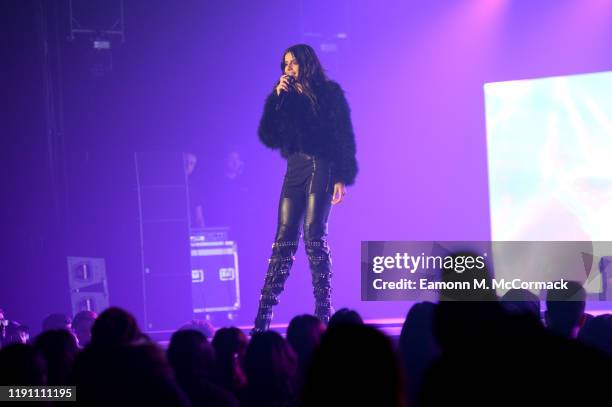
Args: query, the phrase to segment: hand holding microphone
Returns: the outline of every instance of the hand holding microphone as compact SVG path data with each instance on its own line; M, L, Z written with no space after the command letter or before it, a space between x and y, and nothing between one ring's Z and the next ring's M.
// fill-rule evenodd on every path
M290 90L294 89L295 83L296 82L294 77L289 75L282 75L276 88L277 95L279 98L276 108L277 111L281 109ZM282 95L281 92L285 92Z
M287 75L282 75L280 78L279 83L276 88L277 95L280 96L281 91L289 92L292 87L293 87L295 83L295 79L293 76Z

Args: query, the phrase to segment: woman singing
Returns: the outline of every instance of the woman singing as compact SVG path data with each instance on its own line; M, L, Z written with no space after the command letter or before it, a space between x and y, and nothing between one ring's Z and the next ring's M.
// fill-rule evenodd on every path
M263 144L272 149L279 149L281 154L287 161L287 168L280 196L277 231L261 295L253 332L268 330L272 317L272 307L278 304L278 298L289 275L299 241L302 221L304 233L304 243L311 271L315 302L315 315L327 324L331 313L331 260L327 237L327 223L331 205L342 202L347 186L353 184L357 173L354 136L350 116L350 110L341 87L335 82L328 80L314 51L310 46L301 44L290 47L284 52L281 62L281 76L272 93L267 97L258 131L259 137Z

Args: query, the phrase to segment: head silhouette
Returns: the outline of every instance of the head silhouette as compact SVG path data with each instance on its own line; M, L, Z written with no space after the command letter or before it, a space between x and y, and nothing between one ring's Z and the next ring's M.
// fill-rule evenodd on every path
M612 357L612 314L604 314L591 318L585 322L578 335L578 340L594 348L604 352Z
M292 402L296 395L297 361L296 355L289 345L281 335L273 331L266 331L252 336L247 351L245 359L245 371L247 376L249 400L254 404L265 404L269 405Z
M173 334L167 352L168 360L173 368L179 382L183 382L199 377L211 378L214 367L214 351L206 338L201 332L194 330L179 330Z
M525 289L510 289L501 298L502 303L506 310L512 314L528 315L539 321L540 321L540 301L539 297L530 291Z
M301 372L305 372L310 363L313 353L320 343L321 338L325 330L325 326L316 316L305 314L294 317L289 324L287 331L287 340L298 356L299 367Z
M339 325L363 325L363 320L359 313L353 310L346 308L341 308L333 314L328 323L328 328L330 328Z
M390 341L384 334L374 328L365 325L345 324L328 328L323 336L320 347L315 353L312 365L307 375L303 391L303 406L374 405L383 407L392 406L401 406L405 404L405 397L400 367Z
M586 299L586 292L580 283L573 281L567 281L567 289L556 289L547 291L546 303L547 309L545 316L548 328L555 334L565 337L575 337L578 333L578 331L584 322L584 314Z
M46 331L40 334L36 339L34 343L35 348L41 353L45 359L48 370L48 385L67 385L70 375L72 365L78 352L78 347L77 340L72 333L64 329Z
M125 345L132 343L142 338L142 334L134 317L126 311L117 307L111 307L102 312L95 321L92 327L92 331L91 344L96 346L109 347Z

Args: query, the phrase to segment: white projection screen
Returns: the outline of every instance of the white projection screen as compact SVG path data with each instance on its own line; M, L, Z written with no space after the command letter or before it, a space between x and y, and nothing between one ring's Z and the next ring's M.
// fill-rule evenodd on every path
M592 246L592 253L596 255L593 270L584 285L592 295L603 290L598 261L604 256L612 256L609 242L612 241L612 71L587 74L490 83L484 85L486 116L489 188L492 241L580 241ZM575 265L565 263L556 265L570 278ZM495 275L511 264L501 264L495 259Z

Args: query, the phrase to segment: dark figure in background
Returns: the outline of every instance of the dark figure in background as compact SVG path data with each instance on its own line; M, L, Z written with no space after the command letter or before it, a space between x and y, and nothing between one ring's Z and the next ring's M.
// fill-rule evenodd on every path
M212 345L215 350L216 358L217 383L237 396L241 394L246 385L246 376L244 372L244 363L248 342L248 338L238 327L228 327L217 330L212 341Z
M231 240L236 240L239 245L252 239L253 233L249 230L249 226L258 215L258 204L253 200L244 198L250 196L252 186L260 182L251 178L254 172L249 167L247 153L237 146L227 145L224 149L219 149L207 156L201 167L196 170L194 180L206 192L204 209L207 227L230 227Z
M286 339L297 354L299 371L299 382L302 383L310 366L313 354L319 345L322 337L325 331L325 326L318 318L312 315L305 314L296 316L291 320L287 330Z
M331 205L341 202L346 192L346 186L353 184L357 173L357 165L355 155L355 143L348 103L340 86L327 78L313 49L307 45L295 45L284 51L281 63L282 76L271 94L267 97L258 131L259 137L263 144L270 148L279 150L288 163L280 196L277 231L260 299L258 312L255 322L254 333L268 329L272 316L272 307L278 304L278 297L283 290L292 265L299 241L301 224L303 220L305 247L311 270L315 301L315 315L326 324L331 316L331 258L327 238L327 223Z
M603 314L588 320L581 329L578 335L578 340L588 345L605 353L612 358L612 314Z
M144 337L139 328L136 319L130 314L122 309L115 307L110 307L100 314L100 315L95 321L91 329L91 339L89 343L76 357L73 369L73 382L78 385L81 384L94 386L90 390L92 391L97 390L97 384L91 379L98 374L102 375L105 373L99 371L101 365L106 365L109 360L110 355L114 355L115 349L137 343L143 342Z
M197 319L193 319L193 320L186 324L180 327L179 330L193 330L198 331L204 335L207 340L213 337L215 333L215 327L210 321Z
M83 348L90 342L91 338L91 333L92 327L97 317L97 315L94 311L84 310L77 313L74 317L72 323L72 329L77 338L79 347Z
M358 312L354 310L347 308L341 308L333 314L328 323L327 328L331 328L335 326L348 325L363 325L364 323L362 318Z
M47 384L53 386L70 385L71 370L75 359L79 350L76 337L70 332L64 329L46 331L37 336L34 342L34 346L44 358L46 362L48 375Z
M455 301L441 301L436 307L434 318L434 333L442 351L441 357L432 364L425 374L420 391L415 395L420 407L454 405L482 406L499 404L508 405L566 405L576 399L578 405L601 405L601 391L592 392L584 389L603 389L608 376L594 372L610 372L610 364L601 354L575 341L549 334L532 315L525 313L508 313L499 302Z
M500 298L502 304L509 313L514 314L522 314L529 315L539 322L541 322L541 318L540 301L538 296L527 290L523 289L510 289Z
M433 324L437 304L429 302L423 302L412 305L407 315L402 328L399 340L399 356L404 369L408 405L412 406L417 404L417 395L423 381L425 374L431 366L439 357L441 352L434 335Z
M6 336L6 328L9 324L10 322L9 320L5 318L5 314L4 310L0 308L0 348L1 348Z
M1 345L4 346L14 343L18 343L25 344L30 343L30 338L29 327L22 325L15 321L7 321L7 325L2 327L4 327L4 331L2 340Z
M77 405L88 406L150 406L185 407L192 406L188 398L175 381L173 371L162 349L153 343L142 342L138 344L130 344L117 346L112 351L100 353L89 371L85 372L75 367L75 384L78 390L77 397Z
M109 307L97 318L92 327L91 344L97 347L110 347L131 344L139 341L145 337L141 331L134 316L128 312L118 307Z
M39 386L47 384L47 367L43 356L32 345L20 343L13 343L0 349L0 386L15 385L24 385Z
M0 309L0 348L8 345L14 343L20 343L25 344L30 342L30 334L29 329L27 326L19 324L18 322L9 320L5 317L5 313L3 309Z
M365 325L345 324L328 328L322 338L320 346L316 351L303 388L300 406L305 407L366 406L387 407L404 407L406 403L401 369L391 342L384 334L373 327Z
M297 358L292 348L281 335L273 330L253 335L247 349L245 360L245 370L247 377L247 386L242 396L241 407L290 407L295 405L297 398Z
M238 407L238 402L234 396L227 391L212 383L212 378L215 367L215 357L214 350L204 335L196 330L180 330L173 333L167 352L167 358L174 371L176 380L188 397L193 407L199 406L222 407Z
M198 161L197 156L193 153L184 153L185 171L187 179L189 194L190 216L190 228L204 228L205 226L203 208L203 203L204 199L201 187L194 174Z
M148 339L141 331L134 317L125 310L111 306L99 315L92 328L91 343L77 355L73 368L73 378L71 382L78 388L77 405L90 406L131 405L190 406L189 400L174 381L173 372L162 349Z
M42 333L49 330L62 329L71 330L71 321L70 317L69 317L64 314L58 313L54 313L47 316L42 322Z
M567 281L567 290L560 289L547 291L546 303L547 309L545 313L545 317L548 329L555 334L567 338L576 338L580 329L585 321L586 292L580 283L573 281Z

